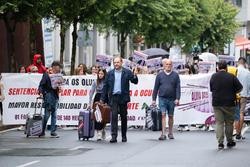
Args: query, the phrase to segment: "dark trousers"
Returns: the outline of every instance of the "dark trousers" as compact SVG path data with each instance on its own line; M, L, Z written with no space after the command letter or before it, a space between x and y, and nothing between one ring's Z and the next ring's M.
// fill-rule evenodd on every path
M44 97L44 105L45 109L44 114L43 129L43 133L45 133L46 128L48 120L51 114L51 122L50 129L51 133L54 133L56 130L57 124L56 126L57 116L56 109L57 107L58 99L56 99L54 95L50 93L47 93Z
M116 139L118 134L118 114L120 114L121 120L121 127L122 137L126 137L127 127L127 103L123 104L121 102L121 95L113 95L111 100L112 100L111 104L113 105L111 107L112 111L111 128L111 134L113 139Z
M0 101L0 115L4 115L3 114L2 101L1 103Z

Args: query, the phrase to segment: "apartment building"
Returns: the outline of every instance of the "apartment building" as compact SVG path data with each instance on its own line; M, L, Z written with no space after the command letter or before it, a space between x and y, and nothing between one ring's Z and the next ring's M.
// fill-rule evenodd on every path
M239 22L241 26L235 36L234 47L234 55L236 58L236 59L240 56L246 57L249 65L250 63L250 0L232 0L231 2L239 8L239 12L236 18Z

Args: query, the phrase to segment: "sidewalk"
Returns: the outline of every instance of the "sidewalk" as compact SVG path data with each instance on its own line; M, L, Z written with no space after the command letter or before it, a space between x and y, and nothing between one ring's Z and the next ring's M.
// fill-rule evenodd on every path
M0 120L0 132L8 129L19 127L21 125L4 125L2 124L2 120Z

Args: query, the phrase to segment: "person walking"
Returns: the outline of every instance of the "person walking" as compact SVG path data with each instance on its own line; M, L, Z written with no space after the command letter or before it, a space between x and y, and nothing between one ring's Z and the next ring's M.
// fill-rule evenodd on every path
M240 117L240 96L238 92L236 95L235 107L234 122L234 127L233 136L236 136L236 140L238 136L239 135L236 135L240 133L236 133L239 131ZM237 67L233 66L227 66L227 72L235 76L237 76L238 71ZM241 134L240 137L241 139Z
M172 70L173 64L172 66L172 61L169 59L163 59L162 62L164 70L159 73L156 77L155 82L152 98L152 105L156 105L156 99L158 94L159 98L159 107L162 114L162 132L160 138L159 136L159 140L166 140L166 113L168 116L168 123L169 127L168 138L170 139L174 139L173 131L174 115L174 109L176 105L179 105L180 95L180 79L178 73L177 73Z
M237 77L227 72L227 65L226 61L222 61L218 63L218 72L214 73L211 77L210 82L210 90L212 93L212 104L215 116L216 124L216 135L218 143L218 149L223 149L224 147L224 134L226 135L227 145L230 148L235 146L236 144L233 139L233 128L235 109L236 94L242 90L242 86L240 82L237 78Z
M242 130L244 122L244 113L246 106L248 97L249 99L250 97L250 73L248 69L246 67L246 59L242 57L241 56L238 60L238 69L237 67L238 72L237 73L237 77L242 85L243 85L243 89L242 90L239 94L240 94L240 119L238 122L236 132L236 138L237 140L244 139L242 132Z
M127 69L122 67L123 60L120 56L113 58L114 69L113 69L108 72L104 82L103 91L100 102L102 103L106 101L109 101L109 105L111 106L112 115L111 122L111 133L112 139L111 137L110 143L115 143L117 142L118 130L118 114L120 114L121 118L121 126L122 138L122 142L127 142L127 134L126 136L127 130L127 103L130 102L130 94L129 96L130 88L130 82L137 84L138 82L137 72L137 68L134 69L133 72ZM105 99L109 98L109 100Z
M41 135L39 136L45 136L45 131L48 119L50 119L49 118L51 114L51 129L50 127L51 133L51 137L55 137L57 138L59 137L57 133L56 132L56 124L57 116L56 112L57 104L59 99L60 83L58 82L62 82L62 80L58 78L57 81L51 81L51 75L57 75L60 77L61 66L60 62L56 61L54 61L51 66L52 66L52 74L44 73L41 80L38 88L40 96L42 96L44 99L45 112L43 124L43 131Z
M97 80L93 82L90 93L89 100L89 107L91 108L95 102L100 101L101 96L103 88L105 78L106 74L106 70L104 69L99 68L97 74ZM97 131L97 141L104 140L105 140L106 134L104 127L105 127L105 123L95 121L95 128ZM95 94L93 102L92 99L94 94Z

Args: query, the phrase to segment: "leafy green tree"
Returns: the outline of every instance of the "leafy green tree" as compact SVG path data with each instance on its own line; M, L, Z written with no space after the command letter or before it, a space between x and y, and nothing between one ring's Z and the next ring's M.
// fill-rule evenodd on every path
M212 52L217 53L224 49L225 45L229 43L233 38L236 31L238 27L238 23L237 23L235 18L238 12L237 8L232 5L231 3L223 1L224 0L216 0L213 7L215 10L215 18L210 22L210 26L206 27L202 33L201 33L199 42L198 43L202 51L207 51L209 48Z
M145 33L146 43L150 44L155 43L162 43L165 45L165 49L168 50L174 44L178 44L184 47L189 48L193 43L197 43L199 36L206 26L210 24L209 20L213 17L213 9L211 9L209 5L212 0L185 0L179 1L171 0L166 2L165 6L166 8L165 12L163 15L163 21L155 26L151 26Z
M200 38L200 36L204 30L205 28L210 26L215 17L216 10L213 6L216 0L189 0L189 3L193 6L195 10L193 11L191 15L191 19L186 22L186 23L182 25L181 30L180 32L176 34L177 38L178 44L180 44L184 50L184 51L188 51L193 46L197 44Z
M210 48L214 50L223 49L223 46L229 42L232 38L237 28L237 24L235 18L237 11L235 7L229 3L222 0L186 0L178 1L172 0L174 1L168 1L168 9L164 17L164 21L156 26L151 26L145 33L146 43L162 43L166 45L167 50L174 44L179 44L186 51L190 50L191 47L198 44L202 51L204 51Z
M162 14L167 10L166 5L168 1L162 0L155 1L141 0L128 0L128 1L125 5L120 8L115 9L111 11L110 16L109 18L108 16L107 26L113 30L119 35L120 39L119 38L121 56L124 57L125 51L125 43L126 39L129 34L141 34L141 35L150 27L154 27L161 23L163 21Z
M72 38L72 47L71 64L71 68L70 73L73 74L75 67L76 46L77 34L77 27L78 23L81 23L85 29L90 26L94 25L98 25L99 28L103 27L102 25L107 23L102 19L106 17L104 16L109 14L112 9L117 7L122 0L104 0L100 1L94 0L73 0L75 1L67 0L56 0L59 2L56 4L52 1L51 8L51 12L57 22L59 22L61 26L61 34L60 32L61 40L61 48L60 59L62 62L63 58L63 53L65 32L69 27L72 23L73 27Z

